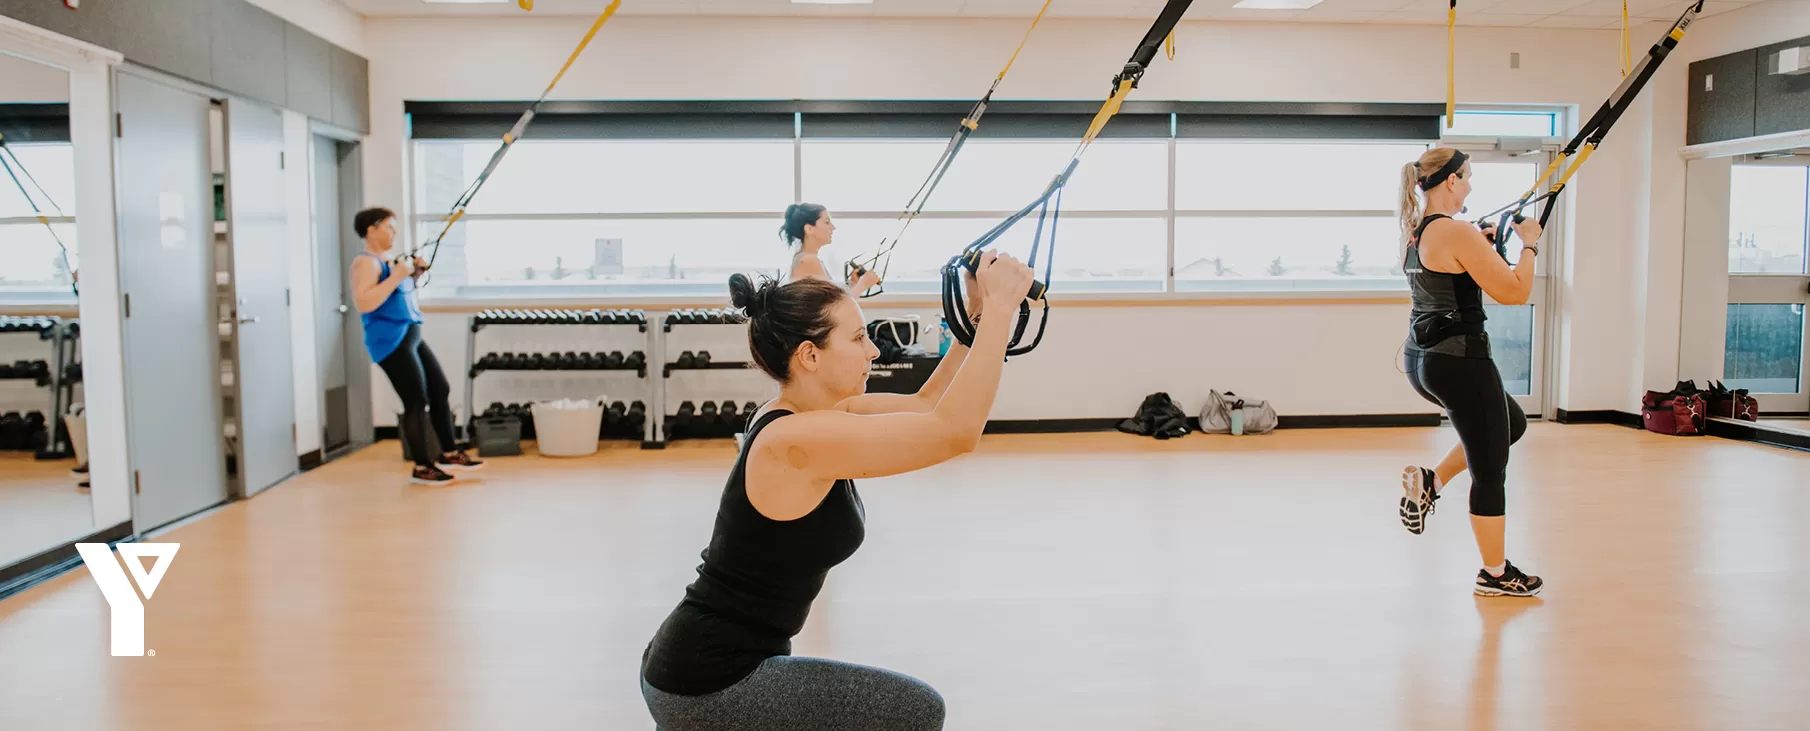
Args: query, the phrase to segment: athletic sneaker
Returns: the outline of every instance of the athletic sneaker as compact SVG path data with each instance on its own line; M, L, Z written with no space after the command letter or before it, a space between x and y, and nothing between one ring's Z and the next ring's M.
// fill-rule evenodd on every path
M1436 475L1432 470L1416 466L1408 466L1403 470L1402 479L1404 494L1400 501L1400 517L1404 526L1410 533L1419 534L1423 532L1425 519L1434 512L1438 494L1435 488Z
M474 459L462 450L443 456L436 460L437 466L444 470L469 472L482 469L486 463Z
M1505 561L1505 569L1500 577L1491 576L1485 568L1479 570L1474 591L1475 595L1488 597L1499 596L1531 597L1538 594L1543 586L1541 577L1527 575L1511 563Z
M88 480L83 480L77 484L78 490L86 491L91 489L91 482Z
M72 474L79 476L89 474L88 464L84 463L72 469Z
M411 474L410 483L426 485L440 485L449 484L457 480L454 476L434 466L416 466Z

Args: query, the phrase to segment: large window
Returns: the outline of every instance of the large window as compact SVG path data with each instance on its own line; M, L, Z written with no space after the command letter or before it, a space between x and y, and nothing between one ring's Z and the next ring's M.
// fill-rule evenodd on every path
M702 113L678 112L670 139L648 123L557 122L561 140L533 135L516 144L463 218L448 234L426 290L429 297L539 294L674 295L718 293L730 272L778 270L788 251L778 234L781 210L797 199L827 205L838 229L825 263L864 258L900 231L899 215L943 151L955 118L887 104L887 108L815 124L805 110L789 136L773 128L770 110L751 115L748 138L736 139L734 119L715 127ZM1153 113L1146 107L1092 145L1063 192L1054 237L1054 292L1190 292L1240 290L1402 290L1397 212L1401 166L1425 151L1436 135L1437 112L1398 109L1371 117L1281 117L1271 108L1242 115L1193 111ZM1078 131L1069 111L991 111L893 252L887 293L935 293L941 269L955 253L1040 194L1074 154ZM451 205L487 163L498 143L445 113L438 114L412 148L415 237L422 243L439 234ZM1039 222L1034 214L997 241L1000 248L1026 257ZM589 139L622 128L634 139Z
M1800 165L1736 164L1731 169L1729 255L1729 273L1804 274L1807 224L1810 213L1810 167Z
M10 176L0 173L0 246L5 252L0 258L0 291L68 294L71 282L71 270L79 266L76 255L73 148L67 143L9 143L7 147L16 157L25 170L12 170L32 198L27 200ZM53 222L54 237L33 211L32 202ZM58 237L69 250L67 261L56 242Z

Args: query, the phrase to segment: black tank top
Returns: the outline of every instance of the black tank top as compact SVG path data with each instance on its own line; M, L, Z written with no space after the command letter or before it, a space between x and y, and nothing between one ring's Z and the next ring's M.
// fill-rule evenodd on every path
M768 657L790 654L791 640L801 629L830 569L850 557L864 540L864 507L851 480L838 480L815 509L794 521L777 521L761 515L747 498L745 473L749 449L764 426L793 412L775 409L761 416L750 428L721 497L713 533L694 582L687 587L684 598L661 625L643 655L642 674L648 683L659 690L680 695L700 695L728 688L751 673Z
M1419 242L1427 227L1436 220L1450 217L1443 214L1432 214L1422 220L1408 244L1403 263L1411 293L1412 306L1408 349L1412 352L1440 353L1465 357L1490 358L1487 336L1482 327L1487 317L1482 307L1482 291L1469 272L1445 273L1426 269L1419 256Z

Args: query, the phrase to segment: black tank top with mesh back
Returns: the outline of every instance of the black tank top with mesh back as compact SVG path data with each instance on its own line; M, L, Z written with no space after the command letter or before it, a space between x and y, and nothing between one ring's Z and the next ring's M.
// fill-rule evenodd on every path
M793 521L777 521L761 515L747 498L745 474L749 451L761 429L791 411L775 409L761 416L750 428L721 497L710 543L703 553L697 579L687 587L684 598L661 625L643 654L642 677L656 689L680 695L701 695L725 689L749 675L768 657L790 654L791 640L804 626L811 605L824 584L828 571L851 556L864 540L865 508L851 480L838 480L812 512Z
M1403 265L1411 292L1410 336L1406 347L1411 352L1434 353L1477 358L1490 358L1490 347L1484 325L1486 314L1482 307L1482 291L1469 272L1449 273L1426 270L1418 254L1419 241L1429 224L1436 220L1450 217L1443 214L1432 214L1422 220L1408 243Z

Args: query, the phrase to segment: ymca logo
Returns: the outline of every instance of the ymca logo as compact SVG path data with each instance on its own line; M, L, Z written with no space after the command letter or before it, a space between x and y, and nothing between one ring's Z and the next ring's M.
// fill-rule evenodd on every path
M76 547L84 563L100 589L111 610L111 655L116 657L127 656L144 656L144 601L150 600L181 545L177 543L126 543L118 545L118 551L144 598L142 602L106 544L96 543L77 543ZM150 571L146 571L140 560L146 556L154 557Z

